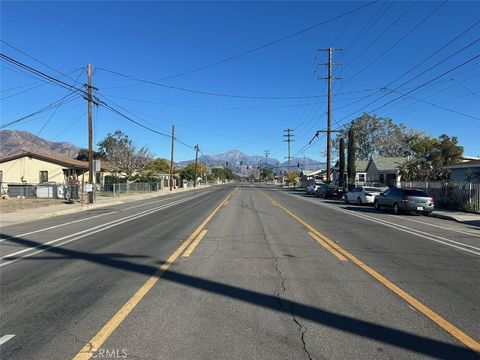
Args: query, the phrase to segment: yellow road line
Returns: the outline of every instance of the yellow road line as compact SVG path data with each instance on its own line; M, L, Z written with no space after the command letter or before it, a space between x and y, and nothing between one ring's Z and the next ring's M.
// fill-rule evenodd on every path
M232 192L224 199L194 231L159 268L136 292L99 331L76 355L72 360L85 360L90 359L101 346L125 319L157 282L163 274L176 260L187 247L198 235L224 204L228 197L229 197L234 193Z
M317 236L322 237L330 246L334 248L340 253L385 286L427 317L462 343L474 351L480 353L480 343L465 333L454 325L410 295L372 268L367 265L343 248L322 234L299 217L282 205L277 200L277 205L289 215L300 223ZM272 202L273 199L264 193L261 193Z
M182 257L189 257L198 245L207 232L207 230L205 229L200 232L200 233L183 254Z
M327 250L335 256L341 261L347 261L347 259L341 254L330 246L330 245L317 235L311 232L308 232L309 235L320 244Z

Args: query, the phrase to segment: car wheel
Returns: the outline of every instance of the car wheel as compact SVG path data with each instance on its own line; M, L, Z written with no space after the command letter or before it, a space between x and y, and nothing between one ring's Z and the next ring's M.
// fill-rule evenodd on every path
M431 215L431 211L427 211L422 213L424 214L422 215L429 216Z
M377 200L375 200L374 203L374 207L376 210L380 210L380 205L379 205Z
M360 197L358 197L357 200L357 205L361 206L362 205L362 201Z
M394 203L393 206L393 213L394 215L398 215L400 213L400 209L398 203Z

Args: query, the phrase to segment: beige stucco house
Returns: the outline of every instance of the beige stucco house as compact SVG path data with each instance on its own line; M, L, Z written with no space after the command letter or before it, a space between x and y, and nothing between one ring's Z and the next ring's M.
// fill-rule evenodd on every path
M5 184L20 184L25 183L30 184L53 183L63 184L68 183L74 178L81 180L80 177L83 173L88 180L88 162L80 161L59 154L55 154L44 152L33 152L27 151L0 158L0 183Z

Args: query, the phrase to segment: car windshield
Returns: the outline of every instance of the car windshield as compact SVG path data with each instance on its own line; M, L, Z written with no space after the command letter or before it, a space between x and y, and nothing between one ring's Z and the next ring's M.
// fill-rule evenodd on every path
M409 196L422 197L429 197L429 196L425 191L421 190L413 190L407 189L409 190L404 190L404 193Z
M365 188L363 189L367 192L382 192L382 190L378 188L368 187L370 188Z

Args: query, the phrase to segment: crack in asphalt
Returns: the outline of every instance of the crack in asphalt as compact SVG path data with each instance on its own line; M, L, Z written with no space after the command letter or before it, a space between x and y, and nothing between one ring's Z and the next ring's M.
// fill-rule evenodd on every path
M279 258L275 255L273 251L270 243L268 240L268 236L266 233L264 225L260 215L262 212L258 211L253 204L252 210L254 210L261 225L264 240L267 245L269 250L272 255L271 257L274 261L275 269L279 276L281 280L281 284L282 290L276 293L275 295L281 308L286 309L281 295L287 291L285 284L286 283L286 279L282 272L279 268ZM302 325L296 317L293 304L291 304L289 309L289 313L293 322L298 326L298 329L301 335L301 340L304 352L309 360L313 360L307 348L305 337L308 330L306 326Z

